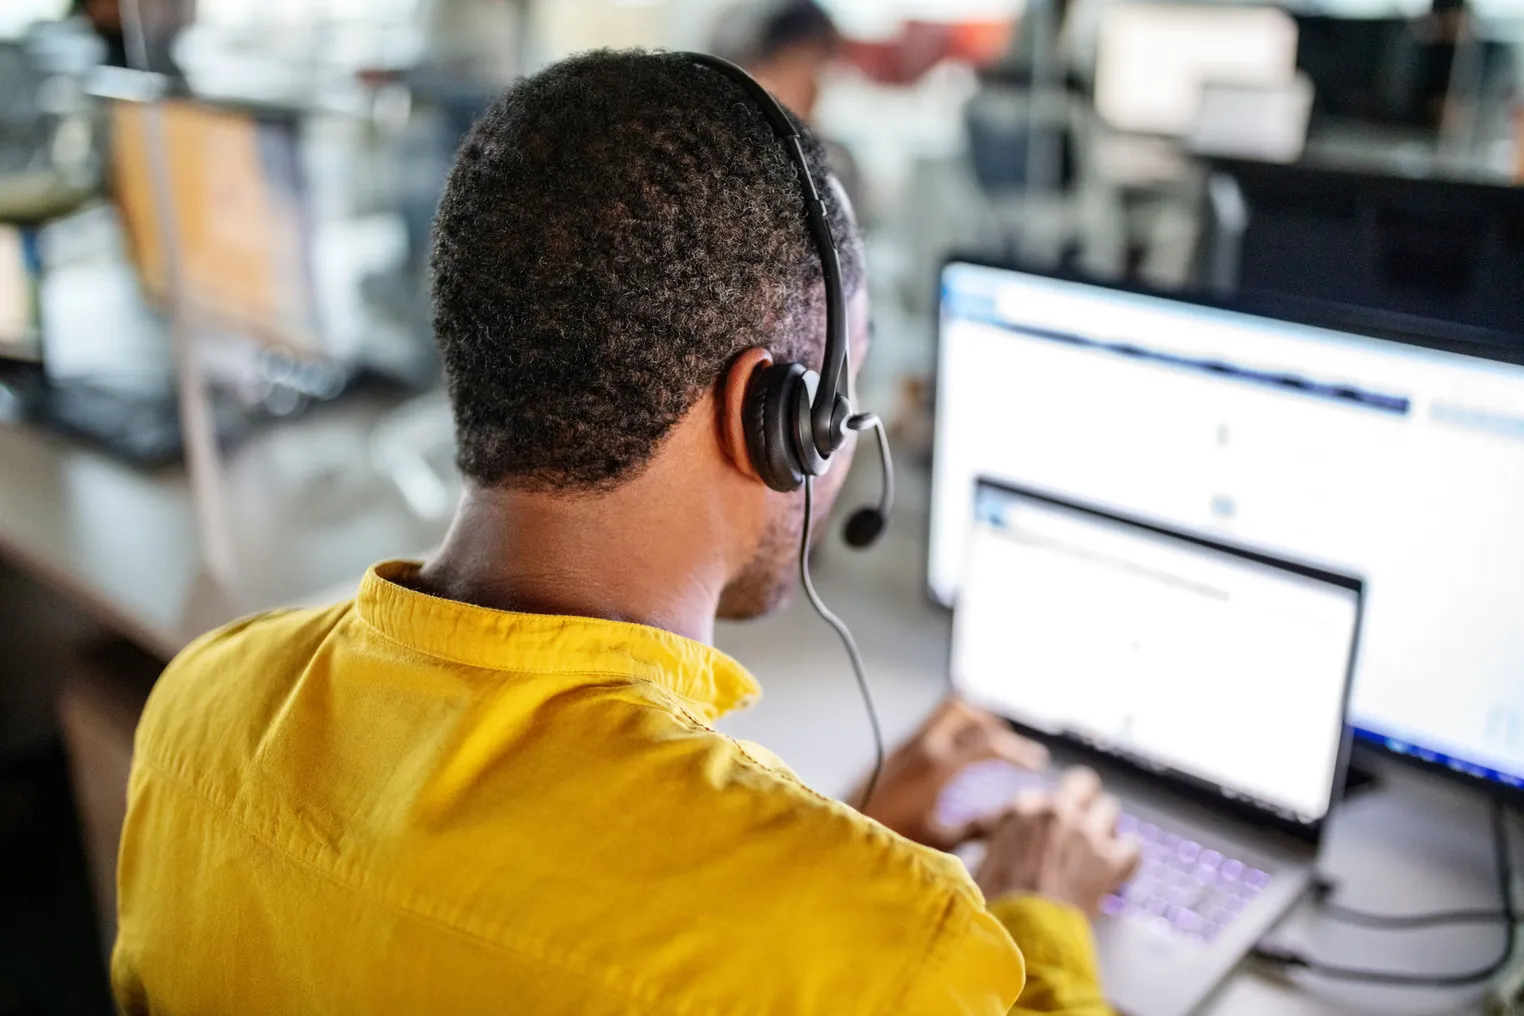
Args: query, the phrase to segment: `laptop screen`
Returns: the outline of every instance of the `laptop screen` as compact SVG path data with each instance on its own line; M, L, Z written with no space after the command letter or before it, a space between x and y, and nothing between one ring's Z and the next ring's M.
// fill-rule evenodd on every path
M1025 491L981 482L975 500L976 523L954 621L952 677L963 696L1040 733L1074 741L1253 808L1296 826L1314 828L1329 811L1343 756L1344 712L1360 617L1360 582Z

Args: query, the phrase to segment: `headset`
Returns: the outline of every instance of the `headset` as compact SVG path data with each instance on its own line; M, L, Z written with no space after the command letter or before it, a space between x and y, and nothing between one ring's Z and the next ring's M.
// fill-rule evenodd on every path
M858 509L849 519L843 535L849 545L862 550L876 542L886 528L894 494L894 472L884 425L874 413L854 413L848 389L850 372L846 303L837 247L820 192L811 174L797 126L777 100L745 70L730 62L708 54L686 53L684 59L723 75L745 92L773 129L796 171L803 193L807 228L820 259L826 299L826 338L822 369L818 373L797 362L774 363L755 370L743 399L743 424L749 460L767 486L782 493L804 489L804 518L799 555L800 580L814 610L836 631L846 649L873 729L876 762L859 806L867 808L884 763L884 747L878 718L859 651L849 629L821 602L810 577L808 559L813 519L813 481L827 472L833 455L847 443L849 432L876 431L882 480L879 503Z

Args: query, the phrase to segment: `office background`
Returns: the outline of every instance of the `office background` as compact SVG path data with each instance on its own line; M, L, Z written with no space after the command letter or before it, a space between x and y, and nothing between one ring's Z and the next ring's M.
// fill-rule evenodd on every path
M459 490L426 307L428 225L456 145L473 118L512 80L580 49L631 46L745 51L764 5L714 0L6 0L0 7L0 862L0 1013L105 1013L113 854L135 715L162 662L202 632L253 610L342 599L374 560L424 555L439 541ZM947 689L950 616L929 582L934 448L948 403L935 398L946 325L944 264L951 255L1238 310L1488 364L1524 363L1524 0L1311 0L1263 5L1099 0L835 0L824 4L841 36L820 69L813 121L832 146L866 234L876 339L859 394L888 419L902 474L900 511L882 548L856 556L834 535L816 553L822 587L864 643L891 736L905 733ZM1524 768L1378 731L1364 738L1359 777L1376 781L1342 807L1331 830L1326 866L1360 906L1404 912L1495 906L1484 799L1517 790ZM729 729L767 744L824 793L843 793L871 757L866 723L834 638L797 604L777 619L721 630L720 643L761 677L768 698ZM1209 1005L1217 1012L1473 1012L1519 991L1519 979L1410 990L1308 979L1249 965ZM1303 947L1361 966L1467 971L1497 954L1498 928L1479 923L1402 933L1332 926L1308 905L1283 930ZM1489 439L1524 476L1524 406L1516 383L1484 406ZM1524 739L1524 701L1496 704L1499 737ZM849 482L866 499L877 481L870 462Z

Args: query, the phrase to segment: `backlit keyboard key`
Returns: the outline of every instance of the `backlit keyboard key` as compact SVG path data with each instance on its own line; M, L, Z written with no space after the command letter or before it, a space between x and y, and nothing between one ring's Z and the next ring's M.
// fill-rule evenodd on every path
M1102 912L1109 917L1146 922L1157 930L1203 943L1215 940L1271 882L1271 875L1212 849L1126 815L1117 828L1136 829L1145 857L1135 878L1103 903Z
M1111 919L1141 922L1163 934L1177 936L1186 941L1204 943L1213 941L1271 884L1273 876L1209 847L1124 813L1115 825L1118 835L1137 838L1144 857L1136 877L1102 901L1101 912ZM1001 762L971 764L953 778L938 799L938 820L953 829L1008 805L1020 791L1050 786L1051 776L1023 771Z

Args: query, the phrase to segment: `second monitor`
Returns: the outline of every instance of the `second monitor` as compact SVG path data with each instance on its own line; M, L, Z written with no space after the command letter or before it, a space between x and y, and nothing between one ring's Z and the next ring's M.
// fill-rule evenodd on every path
M1362 737L1480 780L1524 788L1524 632L1517 619L1524 593L1524 367L1007 269L955 262L944 270L928 578L933 597L949 606L957 595L967 562L979 478L1023 486L1262 552L1362 577L1367 589L1362 650L1352 692L1351 723Z

